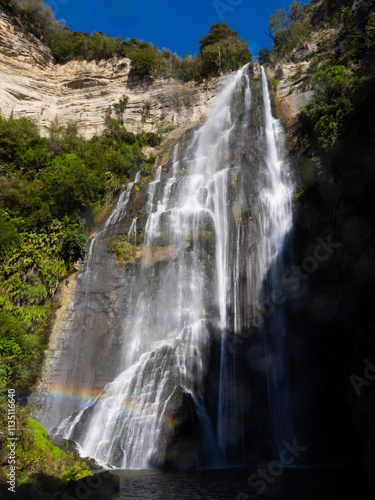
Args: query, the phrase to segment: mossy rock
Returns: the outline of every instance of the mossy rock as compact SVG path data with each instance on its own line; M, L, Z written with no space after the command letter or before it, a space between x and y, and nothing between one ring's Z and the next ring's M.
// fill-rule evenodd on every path
M37 477L44 476L53 476L58 480L63 482L84 477L91 475L91 472L84 461L79 458L77 454L71 452L67 453L57 446L51 443L48 436L48 432L40 423L33 419L29 418L23 431L23 434L17 443L16 449L16 453L20 470L17 478L18 484L35 482Z
M117 235L104 240L109 249L114 253L119 261L123 263L127 263L131 261L136 255L136 245L128 241L128 235Z

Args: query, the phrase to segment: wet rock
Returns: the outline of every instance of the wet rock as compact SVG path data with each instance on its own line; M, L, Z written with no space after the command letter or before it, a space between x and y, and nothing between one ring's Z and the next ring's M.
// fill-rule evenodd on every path
M8 491L8 488L6 484L1 484L0 482L0 498L3 500L14 500L16 499L16 495L15 494Z
M16 498L20 498L22 500L52 500L56 498L56 497L48 493L46 493L40 490L35 486L31 484L23 484L16 488Z
M61 497L56 497L62 500L68 495L70 495L75 498L85 498L88 500L109 500L117 498L117 494L120 490L120 478L117 476L107 471L102 473L96 474L70 483L64 491Z
M76 454L78 451L77 444L75 441L71 440L67 440L61 437L61 436L55 435L57 436L50 437L49 439L52 444L58 447L62 450L67 453L75 452Z
M53 476L48 476L42 475L37 478L37 479L35 483L35 487L42 492L50 494L55 494L53 493L61 492L64 488L62 480L59 479Z
M173 470L188 470L197 466L199 449L199 425L197 413L191 395L187 392L179 385L175 389L169 399L162 420L168 423L168 428L163 429L159 448L165 450L164 455L154 455L151 460L151 465L162 469Z
M261 67L258 61L252 61L249 65L249 73L251 78L257 79L261 77Z

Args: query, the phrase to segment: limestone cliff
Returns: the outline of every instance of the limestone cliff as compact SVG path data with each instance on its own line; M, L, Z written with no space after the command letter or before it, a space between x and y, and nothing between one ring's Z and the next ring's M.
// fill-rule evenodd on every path
M63 65L55 64L50 49L35 37L24 31L21 24L0 11L0 110L4 117L28 117L40 126L42 132L46 133L51 121L57 118L61 125L73 121L77 123L80 133L86 138L102 134L105 118L110 114L121 121L127 129L133 132L140 130L151 131L168 126L173 129L171 136L177 138L187 129L195 125L205 116L225 78L217 78L206 84L186 83L171 79L133 79L129 77L131 62L128 58L116 57L109 60L95 61L71 61ZM115 107L124 95L130 97L124 113L116 112Z

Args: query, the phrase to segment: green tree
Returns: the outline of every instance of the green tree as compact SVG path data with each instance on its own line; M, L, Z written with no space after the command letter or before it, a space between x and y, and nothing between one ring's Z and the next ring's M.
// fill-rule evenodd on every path
M9 0L6 2L1 2L7 4L7 10L15 14L20 18L21 18L23 23L33 34L42 39L50 30L55 28L57 22L53 14L51 6L46 5L44 0Z
M30 332L27 325L22 319L11 314L11 313L0 310L0 387L24 387L35 374L36 367L40 362L42 353L39 338L34 334Z
M292 21L297 21L302 19L303 15L303 8L301 2L297 1L293 1L293 3L289 6L288 13L288 18Z
M5 257L5 256L9 251L20 243L20 237L17 230L11 221L7 220L0 212L0 259Z
M234 70L239 68L248 62L250 62L252 57L247 42L238 36L236 32L229 28L226 23L217 23L212 25L207 35L200 40L200 54L202 61L201 75L208 76L227 71Z
M310 23L303 18L303 8L300 2L294 1L289 7L287 12L285 9L279 9L271 15L266 32L273 42L275 51L279 53L286 53L291 51L299 42L307 39L312 29Z
M271 16L268 24L268 28L266 30L267 34L275 44L277 36L280 32L286 28L289 23L289 20L285 9L277 9Z
M7 169L11 168L15 170L30 171L36 171L48 165L49 161L48 156L44 150L46 140L40 136L38 128L32 121L26 118L6 120L0 116L0 165L3 164Z
M311 101L304 109L301 118L309 122L321 145L324 149L328 150L332 148L343 130L348 118L353 111L355 106L355 99L356 93L361 84L366 81L366 77L358 77L354 71L349 69L342 65L330 66L316 74L314 81L315 91L314 97Z
M258 59L260 63L261 64L265 64L271 61L271 55L272 51L270 49L266 48L263 47L263 48L258 49L257 54Z
M65 214L79 214L85 212L85 210L93 208L94 204L98 202L104 190L105 181L104 174L100 177L86 167L83 160L73 154L67 154L62 157L57 157L53 162L50 169L44 173L42 179L51 197L54 201L54 206L53 211L58 216Z
M77 124L73 122L68 123L67 126L59 125L57 120L53 120L50 125L49 130L49 137L46 145L48 152L55 156L64 154L65 153L77 151L83 144L83 139L79 136Z
M211 26L207 35L206 35L199 41L200 45L200 52L202 53L205 47L216 44L218 42L226 39L230 37L237 37L238 33L230 28L227 23L216 23Z
M149 76L153 75L160 66L160 59L161 59L158 55L157 50L149 44L149 46L143 47L136 47L131 50L130 56L132 63L132 69L137 75L144 76L146 75Z
M58 63L65 63L72 59L75 55L74 44L74 36L72 32L67 28L52 30L47 34L46 41L51 49L55 58Z

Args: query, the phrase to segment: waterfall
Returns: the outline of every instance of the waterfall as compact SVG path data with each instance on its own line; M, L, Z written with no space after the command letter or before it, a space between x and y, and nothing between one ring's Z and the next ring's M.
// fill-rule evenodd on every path
M128 183L126 189L122 192L118 201L115 208L107 220L105 226L105 230L111 226L116 224L121 218L125 214L126 210L134 184L139 183L140 179L140 172L137 172L134 182Z
M283 253L286 243L286 238L292 232L292 205L293 185L291 181L289 168L284 158L283 136L284 132L279 121L272 116L270 99L265 71L262 66L262 88L265 112L266 153L265 159L266 167L265 171L266 177L265 187L261 190L261 201L262 205L261 218L263 237L259 245L258 260L261 274L265 276L265 282L262 300L264 305L268 308L265 322L263 326L264 341L268 359L267 372L269 405L272 418L275 443L280 450L283 441L293 438L292 431L293 424L291 415L290 398L288 383L288 362L285 341L287 322L284 305L278 303L281 298L273 298L275 293L283 290L282 276L284 268Z
M130 283L124 279L119 283L134 302L134 313L127 315L123 327L117 374L94 401L62 421L56 432L65 438L77 440L83 455L93 457L102 463L124 468L144 468L172 462L179 453L191 456L188 466L224 466L246 463L250 433L257 434L264 418L252 402L267 396L267 407L265 411L276 440L285 439L287 388L287 373L284 343L286 332L286 317L282 306L264 322L260 317L263 303L281 282L285 239L292 226L291 199L293 190L287 162L283 159L282 130L279 121L273 118L266 77L262 68L261 81L249 79L249 65L226 78L226 83L205 123L191 134L188 148L176 143L167 164L159 165L148 185L145 208L148 215L144 230L141 263L130 265L135 291L129 291ZM108 219L105 228L115 228L125 215L134 184L129 184L121 195L117 206ZM136 242L142 228L134 216L127 232L129 242ZM189 451L179 451L177 439L185 439Z

